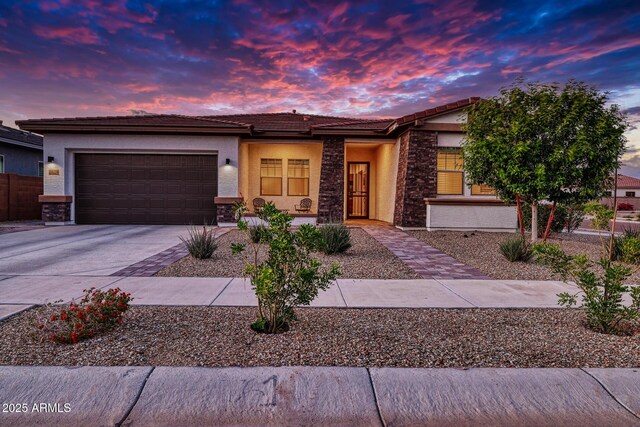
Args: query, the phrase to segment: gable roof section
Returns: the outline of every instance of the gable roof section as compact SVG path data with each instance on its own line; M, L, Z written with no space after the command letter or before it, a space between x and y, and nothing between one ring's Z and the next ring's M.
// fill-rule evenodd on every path
M636 189L640 188L640 179L634 177L618 174L617 181L617 189Z
M413 122L419 119L426 119L430 118L464 108L472 105L479 101L482 98L476 97L471 97L457 101L418 112L401 117L395 121L398 126Z
M0 142L22 146L39 150L42 150L43 141L43 137L39 135L2 125L0 121Z

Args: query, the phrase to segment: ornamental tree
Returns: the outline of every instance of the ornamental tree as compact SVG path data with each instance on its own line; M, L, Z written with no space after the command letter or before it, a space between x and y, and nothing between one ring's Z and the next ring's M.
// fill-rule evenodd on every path
M540 201L544 200L554 203L578 204L601 198L609 185L610 176L619 165L619 158L623 154L626 140L623 135L627 125L625 118L616 105L607 106L609 96L584 83L571 80L562 87L557 84L525 83L520 79L512 85L501 90L499 95L479 102L469 109L467 122L464 126L466 135L462 148L467 184L489 184L503 201L510 202L518 199L531 205L531 241L537 241L537 208Z
M238 220L238 229L246 235L248 243L234 243L231 248L233 253L245 257L245 275L249 277L258 300L258 319L250 326L257 332L271 333L286 332L289 328L289 323L296 318L294 308L301 305L309 305L318 295L319 291L327 289L340 273L339 265L333 262L329 268L323 268L321 262L312 257L312 252L320 251L324 245L321 233L314 225L302 224L295 231L291 227L293 217L277 209L272 202L267 202L256 216L267 224L260 229L256 238L251 238L251 227L243 216L247 210L243 202L235 206L235 213Z

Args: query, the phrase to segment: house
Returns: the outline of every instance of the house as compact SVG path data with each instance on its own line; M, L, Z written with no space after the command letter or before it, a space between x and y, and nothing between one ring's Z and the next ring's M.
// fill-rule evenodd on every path
M0 120L0 173L12 173L27 176L43 176L43 137L6 126L4 126Z
M208 116L154 115L23 120L17 123L23 129L45 135L44 151L47 158L44 193L41 197L44 219L49 223L199 224L216 222L223 226L233 222L233 204L244 198L250 207L254 197L272 201L279 207L295 214L295 207L304 197L312 200L311 210L303 215L305 220L320 223L353 219L375 219L403 228L515 230L517 222L515 208L496 199L489 187L465 185L463 166L459 148L464 136L461 125L466 116L465 110L479 99L469 98L395 119L361 119L292 113L237 114Z
M630 209L623 209L626 210L640 210L640 179L626 175L618 174L617 177L617 189L616 193L618 206L629 207L630 204ZM601 198L601 203L605 204L610 207L613 207L613 194L614 188L606 192L605 197Z

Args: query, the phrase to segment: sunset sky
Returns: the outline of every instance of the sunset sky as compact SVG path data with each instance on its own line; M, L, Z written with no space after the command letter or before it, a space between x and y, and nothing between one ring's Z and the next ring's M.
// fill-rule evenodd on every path
M133 110L161 113L202 114L289 111L363 117L395 117L470 96L490 96L520 75L532 80L565 82L569 77L587 81L611 93L611 99L626 111L633 125L627 136L630 142L626 162L640 167L640 1L521 1L515 2L448 0L318 2L301 0L289 1L126 1L72 0L14 1L0 0L0 119L11 126L15 120L29 118L129 114Z

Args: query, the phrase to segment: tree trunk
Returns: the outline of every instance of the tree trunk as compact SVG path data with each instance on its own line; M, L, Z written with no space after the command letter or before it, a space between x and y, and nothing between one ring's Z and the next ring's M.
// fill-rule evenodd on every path
M545 243L549 235L551 227L553 221L556 208L556 203L555 200L552 206L548 220L544 234L543 241Z
M525 237L525 231L523 221L522 209L521 204L520 198L518 194L516 194L517 212L518 219L520 231L523 241Z
M538 239L538 203L539 202L535 201L531 203L531 243L536 243Z

